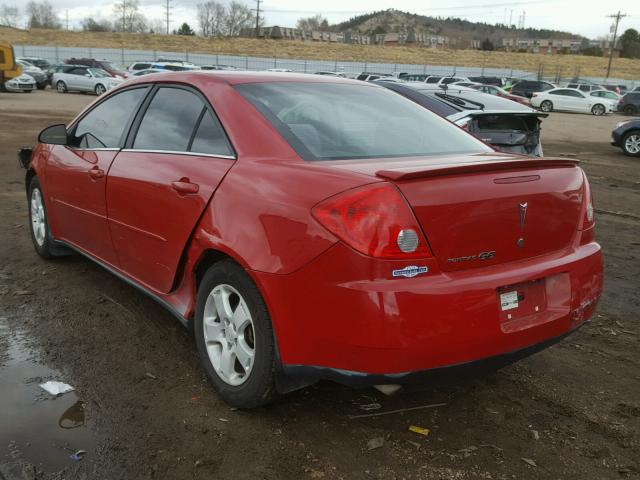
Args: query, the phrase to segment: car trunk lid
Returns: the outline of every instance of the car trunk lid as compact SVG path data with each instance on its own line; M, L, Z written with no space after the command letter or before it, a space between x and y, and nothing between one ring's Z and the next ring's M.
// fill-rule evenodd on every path
M452 271L504 263L567 250L575 237L581 211L584 186L584 176L576 160L560 158L532 158L495 154L483 154L432 159L375 162L381 168L375 171L376 176L396 184L410 204L442 269ZM374 162L366 164L341 164L342 168L372 173Z

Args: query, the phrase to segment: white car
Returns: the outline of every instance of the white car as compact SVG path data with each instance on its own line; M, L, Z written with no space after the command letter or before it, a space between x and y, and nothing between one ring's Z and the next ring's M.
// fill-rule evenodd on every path
M129 73L130 72L134 72L144 70L152 68L150 67L156 62L150 61L138 61L140 62L135 62L131 64L128 68Z
M12 92L23 92L27 93L33 91L36 87L36 83L33 77L24 73L19 76L5 82L4 86L7 91Z
M101 95L107 91L121 84L124 80L110 76L106 71L99 69L81 66L77 66L62 72L53 73L52 84L60 94L72 91L85 92L93 92L97 95Z
M543 92L533 93L531 100L531 105L547 113L555 110L560 111L584 113L591 113L598 116L613 112L614 101L601 97L595 97L583 92L578 89L568 88L555 88Z
M619 101L622 96L610 90L601 89L599 90L592 91L588 93L591 97L600 98L604 100L609 100L615 108Z

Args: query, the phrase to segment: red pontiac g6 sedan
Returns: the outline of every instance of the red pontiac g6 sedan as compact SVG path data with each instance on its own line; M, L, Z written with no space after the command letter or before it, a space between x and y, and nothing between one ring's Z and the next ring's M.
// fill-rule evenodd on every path
M37 253L48 259L76 250L155 298L194 332L198 351L212 384L229 404L247 408L267 403L280 394L324 378L354 385L409 383L478 366L498 367L539 350L573 331L592 315L602 291L602 248L595 242L592 198L585 174L573 159L532 158L501 154L454 125L405 98L376 85L333 77L274 73L184 72L151 75L130 81L100 97L68 126L54 125L41 132L38 146L20 158L25 166L32 239Z

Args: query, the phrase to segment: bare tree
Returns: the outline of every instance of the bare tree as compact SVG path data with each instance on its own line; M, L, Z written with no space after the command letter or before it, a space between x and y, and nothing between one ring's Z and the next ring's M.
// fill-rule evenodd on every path
M0 26L17 27L19 20L19 10L17 6L2 5L0 8Z
M37 28L56 29L61 28L61 24L51 4L46 0L39 3L32 0L26 6L27 23L29 29Z
M252 26L253 20L254 18L250 8L245 5L234 0L232 0L229 4L227 11L226 19L224 23L224 28L226 36L236 36L240 34L241 30Z
M96 21L93 17L88 17L83 19L81 23L83 31L94 32L107 32L112 30L112 24L107 20L100 20Z
M300 18L297 22L297 28L304 31L327 30L329 27L328 20L321 15L320 14L305 18Z
M225 6L221 3L216 1L209 1L197 5L198 22L202 35L206 37L211 36L219 36L223 35L223 27L225 23L227 14Z
M113 9L115 18L114 23L114 30L126 32L143 32L147 31L147 23L143 15L139 11L139 0L121 0L115 3Z

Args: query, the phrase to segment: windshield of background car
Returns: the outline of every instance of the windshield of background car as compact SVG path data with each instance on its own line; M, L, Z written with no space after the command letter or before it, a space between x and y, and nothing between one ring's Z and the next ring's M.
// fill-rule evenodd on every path
M101 69L91 68L87 70L89 70L95 78L103 78L112 77L107 72Z
M112 62L107 61L103 61L102 64L106 67L112 70L117 71L122 71L124 70L123 67Z
M365 158L398 157L454 153L472 153L491 152L490 148L456 126L415 103L381 87L348 84L287 82L283 83L258 83L237 85L236 89L261 112L266 119L275 127L304 160L335 160Z

